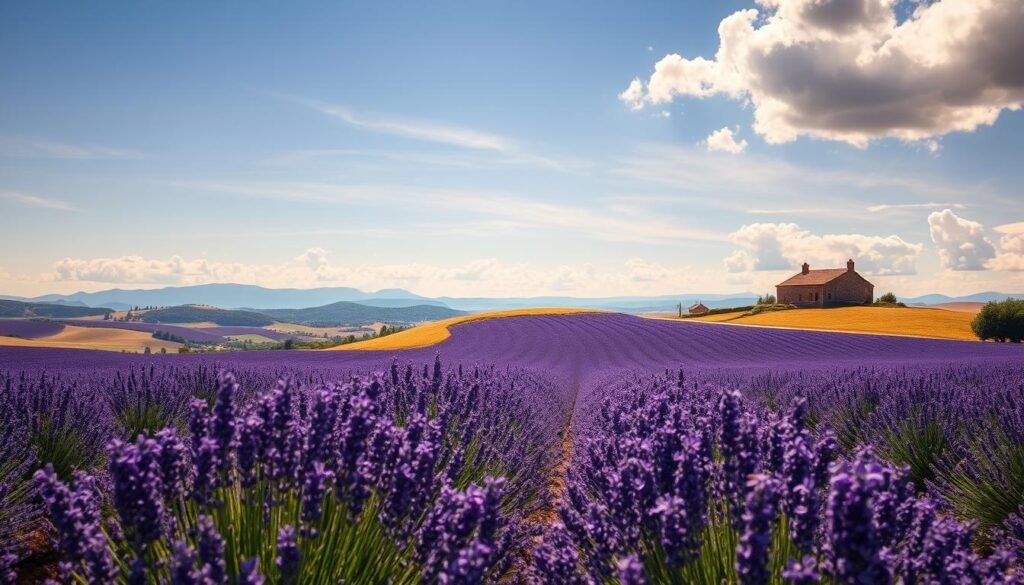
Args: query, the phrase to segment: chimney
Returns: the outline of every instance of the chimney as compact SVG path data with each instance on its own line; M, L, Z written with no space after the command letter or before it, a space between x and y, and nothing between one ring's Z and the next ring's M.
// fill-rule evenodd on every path
M847 271L849 272L853 272L854 270L855 264L853 260L849 259L847 263Z
M805 262L805 263L802 264L802 269L801 273L804 275L808 274L810 269L809 264Z

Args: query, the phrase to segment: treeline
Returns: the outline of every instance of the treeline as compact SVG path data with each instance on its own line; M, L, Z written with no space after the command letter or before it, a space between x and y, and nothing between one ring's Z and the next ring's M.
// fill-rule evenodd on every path
M166 331L158 330L152 334L152 337L156 339L185 344L187 341L183 336Z

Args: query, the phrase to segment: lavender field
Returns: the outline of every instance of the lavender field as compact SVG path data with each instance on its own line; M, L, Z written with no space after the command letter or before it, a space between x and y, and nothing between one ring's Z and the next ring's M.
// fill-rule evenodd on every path
M451 338L437 346L393 352L256 351L223 354L133 355L77 350L0 348L0 537L3 580L22 582L54 580L96 583L497 583L1015 583L1024 580L1024 350L1014 345L764 329L648 320L614 313L492 319L454 327Z

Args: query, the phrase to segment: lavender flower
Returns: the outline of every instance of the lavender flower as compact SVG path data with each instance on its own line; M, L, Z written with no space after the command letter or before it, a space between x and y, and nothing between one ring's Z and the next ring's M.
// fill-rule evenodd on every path
M210 583L218 585L226 583L227 579L226 569L224 556L225 552L225 544L223 539L217 531L211 518L204 516L198 516L198 559L204 575Z
M618 566L618 574L620 585L646 585L649 583L643 565L636 556L631 555L626 557L619 561Z
M301 557L297 542L295 529L291 526L282 526L278 533L277 544L277 554L275 560L276 565L281 575L283 582L288 583L294 583L298 577L298 573Z
M768 583L771 576L768 567L773 525L778 517L778 505L780 497L778 481L763 475L754 475L747 481L748 492L745 509L743 513L743 529L737 550L736 570L740 583L747 585L762 585Z

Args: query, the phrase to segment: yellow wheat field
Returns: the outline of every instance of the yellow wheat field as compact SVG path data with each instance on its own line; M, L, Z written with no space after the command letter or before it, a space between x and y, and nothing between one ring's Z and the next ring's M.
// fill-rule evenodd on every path
M692 319L697 321L792 328L867 333L891 334L967 340L977 340L970 327L974 315L964 312L930 308L914 308L861 306L826 309L796 309L763 313L746 317L741 313L728 313Z
M28 339L0 336L0 345L28 347L86 349L135 352L142 353L148 346L153 353L159 353L162 347L170 353L177 353L182 344L153 338L150 333L111 328L80 327L68 325L59 334L39 339Z
M460 324L487 319L535 315L556 315L597 312L593 310L568 308L530 308L488 312L452 318L425 324L387 336L335 347L329 350L394 350L424 347L438 344L451 336L450 328Z

